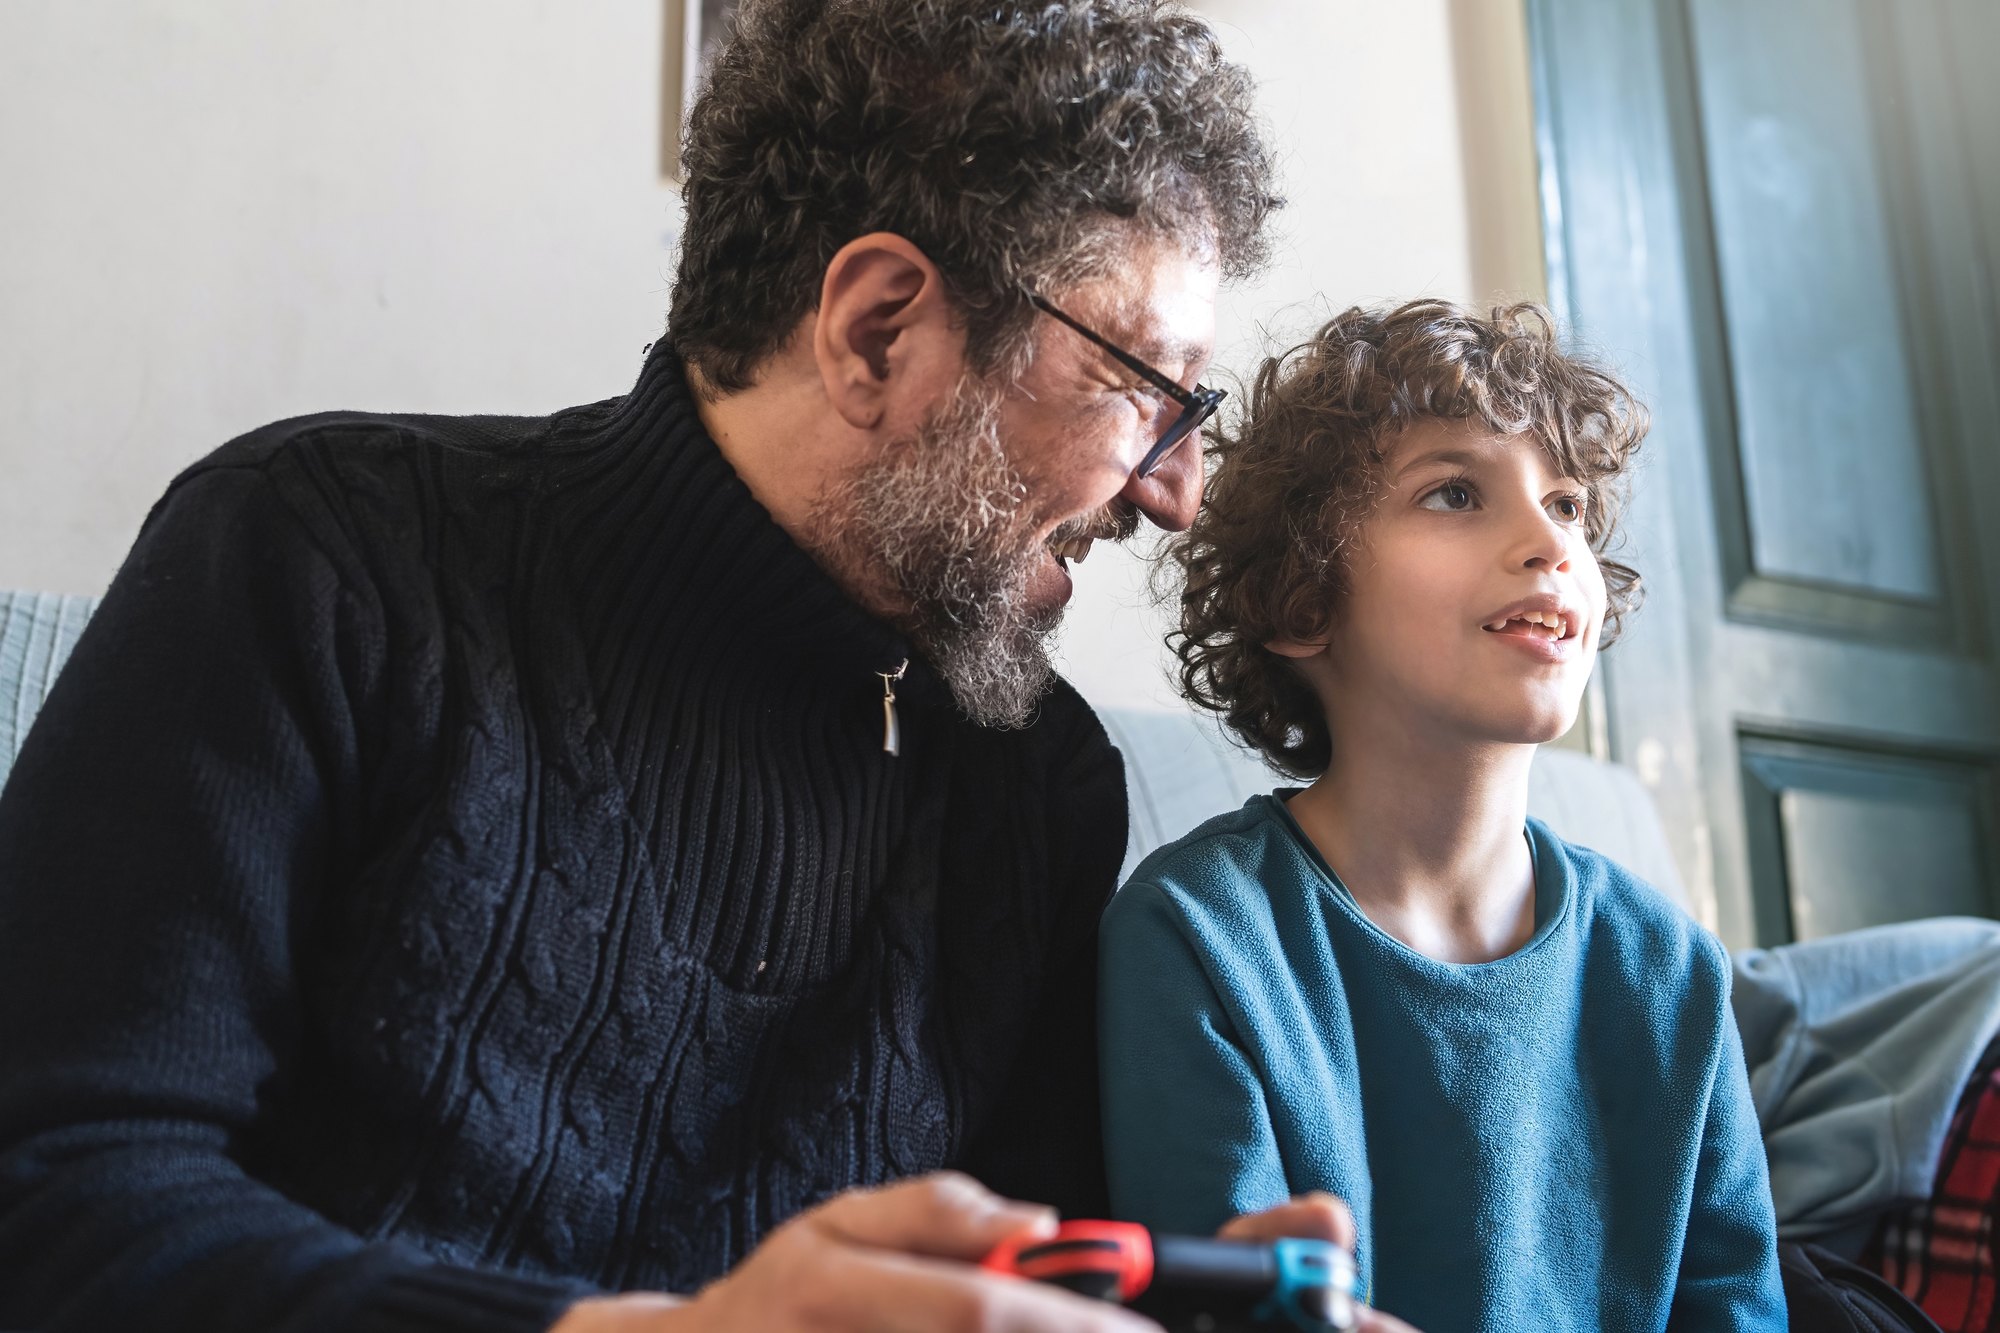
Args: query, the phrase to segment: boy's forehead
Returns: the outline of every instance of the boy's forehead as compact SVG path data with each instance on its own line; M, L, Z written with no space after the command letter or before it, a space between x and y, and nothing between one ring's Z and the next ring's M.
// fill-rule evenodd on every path
M1391 481L1419 468L1434 465L1454 465L1471 469L1529 456L1553 476L1555 465L1542 441L1532 434L1501 432L1483 420L1472 418L1460 419L1422 418L1385 441L1380 457Z

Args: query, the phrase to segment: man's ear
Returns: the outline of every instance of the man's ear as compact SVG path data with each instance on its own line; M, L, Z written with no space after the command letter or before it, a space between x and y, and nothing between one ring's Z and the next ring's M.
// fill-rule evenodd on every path
M811 333L813 353L828 400L852 428L874 430L891 411L895 395L911 392L928 404L956 381L962 364L963 336L953 325L940 271L916 245L894 233L872 233L854 239L841 248L827 265Z
M1284 639L1271 639L1262 644L1266 649L1281 656L1298 660L1303 660L1324 654L1328 646L1328 641L1307 642Z

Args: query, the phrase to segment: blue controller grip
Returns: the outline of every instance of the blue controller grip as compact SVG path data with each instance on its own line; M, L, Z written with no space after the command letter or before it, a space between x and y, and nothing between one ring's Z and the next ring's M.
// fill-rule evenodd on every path
M1351 1258L1343 1248L1325 1241L1291 1238L1271 1243L1277 1270L1274 1288L1258 1315L1272 1321L1281 1319L1303 1330L1347 1330L1356 1322L1353 1295L1356 1276Z

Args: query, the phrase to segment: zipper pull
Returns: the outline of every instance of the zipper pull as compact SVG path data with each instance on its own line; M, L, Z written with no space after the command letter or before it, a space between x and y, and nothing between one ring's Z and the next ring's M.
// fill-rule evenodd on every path
M882 680L884 692L883 703L884 725L883 752L891 756L898 756L900 752L900 729L896 706L895 683L902 679L907 669L909 659L905 658L892 672L877 672L878 677Z

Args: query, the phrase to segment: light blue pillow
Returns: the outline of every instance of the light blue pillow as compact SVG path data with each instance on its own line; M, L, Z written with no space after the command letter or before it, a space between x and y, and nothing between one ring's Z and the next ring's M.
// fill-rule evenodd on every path
M21 743L98 600L80 595L0 591L0 786L4 783Z

